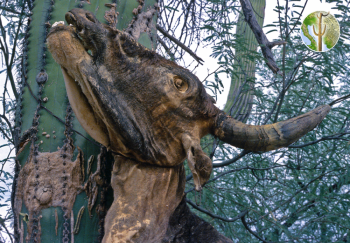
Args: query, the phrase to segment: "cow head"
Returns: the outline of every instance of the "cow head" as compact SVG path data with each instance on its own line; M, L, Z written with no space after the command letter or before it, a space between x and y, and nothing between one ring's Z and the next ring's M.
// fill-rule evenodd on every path
M83 128L97 141L114 151L139 161L161 166L175 166L181 163L187 158L198 191L209 178L213 163L200 147L200 138L209 133L229 144L252 151L266 151L289 145L311 130L323 119L330 109L330 106L321 106L310 112L295 118L279 123L262 126L250 126L235 120L217 108L214 101L207 93L198 78L189 71L143 47L127 34L99 22L92 13L82 9L73 9L66 14L66 20L70 26L56 25L49 34L47 41L49 49L57 63L61 65L71 106Z

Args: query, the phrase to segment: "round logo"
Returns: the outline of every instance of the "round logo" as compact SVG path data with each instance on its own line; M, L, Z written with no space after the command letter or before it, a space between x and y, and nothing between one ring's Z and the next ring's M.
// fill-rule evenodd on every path
M340 27L338 22L333 15L330 14L330 12L321 11L317 11L308 15L304 20L302 24L300 33L303 41L306 46L313 51L322 52L328 51L336 45L339 39L340 33Z

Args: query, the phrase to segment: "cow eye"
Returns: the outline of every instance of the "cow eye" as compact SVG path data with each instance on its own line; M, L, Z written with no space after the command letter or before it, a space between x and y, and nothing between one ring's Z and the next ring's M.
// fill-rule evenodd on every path
M177 89L182 93L186 92L188 88L188 83L179 77L175 76L174 79L174 84Z

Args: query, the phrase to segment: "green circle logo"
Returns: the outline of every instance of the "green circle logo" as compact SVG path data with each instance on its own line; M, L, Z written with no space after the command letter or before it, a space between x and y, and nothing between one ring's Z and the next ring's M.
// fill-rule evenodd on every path
M340 33L340 27L338 22L333 15L330 14L330 12L321 11L317 11L308 15L304 20L302 24L300 33L303 41L306 46L313 51L322 52L328 51L336 45L339 39Z

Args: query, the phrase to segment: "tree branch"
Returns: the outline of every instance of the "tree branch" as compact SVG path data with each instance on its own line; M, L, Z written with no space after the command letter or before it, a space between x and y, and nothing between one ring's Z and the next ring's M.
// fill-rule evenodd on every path
M2 36L4 40L4 42L3 44L0 40L1 48L3 50L6 64L7 74L10 81L13 92L14 95L16 99L18 98L18 94L16 90L16 86L14 78L12 72L12 65L11 60L9 63L9 50L6 41L6 32L1 20L1 17L0 20L0 25ZM15 55L13 52L12 55ZM20 20L21 22L21 19ZM19 27L20 29L20 26ZM18 30L19 32L19 29Z
M274 212L284 205L292 201L293 198L301 192L305 190L310 185L324 176L328 173L331 173L329 172L325 173L323 173L310 181L304 186L302 188L298 190L286 200L282 203L271 210L267 213L261 216L260 219L265 217L269 215L269 214Z
M2 167L0 171L0 178L1 178L3 171L4 167L6 163L10 157L12 152L15 147L12 147L9 152L6 158L7 159L2 160L5 161L2 165ZM6 146L10 145L11 144L7 144Z
M271 117L276 108L279 103L279 101L284 94L284 92L288 92L287 91L291 85L297 72L302 64L306 59L306 57L304 57L298 64L294 65L293 70L291 70L288 74L288 78L285 80L284 85L285 86L286 86L279 94L274 104L272 109L269 113L265 120L264 119L263 125L267 123ZM295 72L295 76L294 74Z
M24 14L22 13L17 11L13 9L6 7L0 6L0 10L5 10L3 11L9 12L20 15ZM30 15L26 15L26 14L24 15L28 16Z
M299 218L299 216L301 212L305 212L309 209L315 207L315 206L317 199L318 198L315 198L311 199L300 207L300 208L291 213L291 214L285 222L283 225L284 226L288 228L292 226ZM334 185L329 186L327 191L330 193L334 193L332 192L337 191L344 185L348 185L350 182L349 176L346 172L345 175L344 175L337 180L339 181L333 184Z
M261 241L265 243L271 243L271 241L267 241L262 238L255 233L255 232L250 229L245 220L245 214L242 218L241 216L241 220L244 226L247 230L249 232L254 236Z
M286 165L275 165L277 166L273 166L266 168L256 168L248 166L235 169L234 169L221 173L215 177L209 180L206 184L210 183L214 181L227 174L234 173L232 172L240 171L245 169L250 170L256 170L261 171L268 170L281 167L283 167Z
M242 158L246 155L250 153L251 153L251 151L245 150L244 150L239 154L234 157L234 158L223 161L219 163L213 163L213 168L217 168L226 166L231 164Z
M202 65L204 64L201 62L204 62L203 59L202 59L196 55L193 51L186 46L175 38L176 37L171 36L170 34L157 24L156 28L165 36L169 38L172 41L183 49L193 57L196 61Z
M298 18L290 32L286 35L286 40L289 36L293 31L301 17L305 9L306 5L308 1L309 0L306 0L306 1L302 10L300 13L299 17Z
M345 100L349 98L350 98L350 94L345 96L344 96L337 99L329 103L328 105L332 106Z
M11 243L13 243L13 239L11 238L13 238L13 234L11 234L9 230L7 228L5 224L5 220L1 218L0 219L0 223L1 225L5 230L9 237L11 241Z
M341 137L347 134L350 134L350 132L345 132L343 133L334 134L332 135L323 137L317 140L307 143L299 145L291 145L287 147L289 148L301 148L318 143L322 141L337 139L341 139Z
M243 217L248 213L248 210L245 210L243 211L235 217L233 218L225 218L218 215L214 214L207 210L199 206L198 206L190 200L188 199L186 199L186 202L190 204L191 206L199 211L204 213L208 215L213 218L219 219L226 222L234 222Z
M163 47L167 53L170 57L172 61L175 61L175 57L174 55L167 46L157 34L157 39L159 42Z
M251 4L249 0L240 0L240 1L245 18L246 21L250 27L256 38L256 39L260 46L264 57L265 57L267 66L274 72L272 73L276 73L280 70L279 69L274 59L272 51L272 47L279 44L284 44L288 43L284 41L274 42L271 43L267 38L262 29L258 23L256 18Z
M278 166L274 166L266 168L256 168L248 166L239 168L226 171L222 173L221 173L215 177L206 182L205 186L206 185L216 180L225 175L235 172L240 171L245 169L248 170L254 171L256 170L261 171L268 170L281 167L283 167L286 165L276 165ZM191 174L186 177L186 182L193 178L193 175ZM186 191L185 193L187 193L191 192L195 189L193 186L193 188Z
M0 131L8 140L9 141L13 144L14 144L13 140L9 137L8 136L4 130L0 127Z

